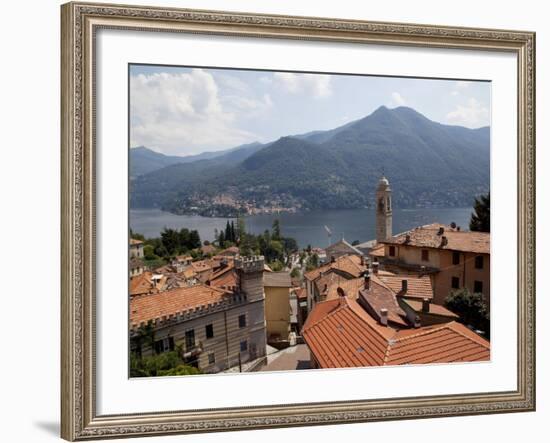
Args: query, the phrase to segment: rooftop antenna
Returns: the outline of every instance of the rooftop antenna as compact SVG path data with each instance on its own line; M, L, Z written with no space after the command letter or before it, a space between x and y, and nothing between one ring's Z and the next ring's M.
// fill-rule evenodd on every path
M328 246L330 246L331 245L331 241L332 231L330 230L328 226L324 225L324 229L326 230L328 238Z

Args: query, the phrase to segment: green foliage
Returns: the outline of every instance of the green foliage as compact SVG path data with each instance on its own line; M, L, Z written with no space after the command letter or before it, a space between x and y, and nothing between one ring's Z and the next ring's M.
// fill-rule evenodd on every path
M192 366L186 365L179 365L173 368L166 370L159 370L158 375L161 376L175 376L190 375L194 375L201 374L201 371L197 368Z
M154 252L155 250L153 246L149 244L145 244L143 250L144 248L144 259L149 261L153 260L157 260L160 258Z
M490 318L487 306L483 299L483 295L478 293L472 293L466 288L464 288L451 292L445 301L445 306L460 317L460 322L466 325L471 326L476 329L483 331L488 339L490 336Z
M306 271L310 271L319 267L319 258L317 254L315 253L308 256L306 267Z
M141 357L136 353L132 353L130 359L130 373L131 377L146 377L161 376L184 375L192 375L202 373L199 369L185 364L179 355L177 351L173 351L145 357Z
M296 268L293 268L290 274L291 278L296 279L301 277L301 273L299 269L299 268L294 267Z
M145 237L141 234L133 232L131 228L130 230L130 238L132 238L138 240L144 241L145 239Z
M475 199L474 208L474 213L472 213L470 223L470 231L490 232L490 193L486 194L488 195L483 195Z
M269 265L271 269L275 272L282 271L284 268L284 266L282 262L278 260L275 260L271 262L270 261Z

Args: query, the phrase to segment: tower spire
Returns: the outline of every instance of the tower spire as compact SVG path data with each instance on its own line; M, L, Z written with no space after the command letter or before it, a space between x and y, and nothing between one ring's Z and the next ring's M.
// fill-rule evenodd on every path
M388 179L383 174L378 183L376 194L376 239L378 242L386 240L392 236L392 212L391 189Z

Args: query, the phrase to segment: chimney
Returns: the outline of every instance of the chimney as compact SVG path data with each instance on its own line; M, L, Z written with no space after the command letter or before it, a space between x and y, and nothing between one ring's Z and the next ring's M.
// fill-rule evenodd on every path
M444 227L442 225L440 228L439 226L438 234L439 236L443 235L444 231Z
M455 222L453 220L450 225L452 229L458 228L457 227L457 226Z
M410 234L406 234L405 241L405 243L409 243L411 241L411 237Z
M336 259L335 256L332 255L331 258L331 263L335 263Z
M414 328L419 328L421 325L421 321L419 316L417 314L414 320Z
M344 290L340 287L337 288L337 289L339 304L341 306L345 306L347 301L346 298L346 294Z
M381 308L380 311L380 322L383 326L387 326L388 322L388 310L385 308Z
M456 231L460 231L461 229L460 225L459 227L458 225L456 228Z
M441 247L447 246L448 242L448 238L446 236L442 236L441 241Z
M379 264L376 260L374 263L373 261L372 267L374 275L378 275L379 268Z
M364 288L367 290L371 289L370 288L370 274L368 271L364 273Z
M400 295L404 295L407 292L408 288L408 280L404 279L402 279L401 283L401 290L402 294Z
M365 259L363 255L360 258L360 262L361 266L365 266Z
M428 298L424 298L422 302L422 312L425 313L429 313L430 309L430 301Z

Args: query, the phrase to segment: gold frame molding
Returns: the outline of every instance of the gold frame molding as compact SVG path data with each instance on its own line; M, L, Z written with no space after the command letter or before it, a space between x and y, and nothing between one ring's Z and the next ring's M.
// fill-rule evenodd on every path
M61 100L62 180L61 235L62 239L61 364L61 436L70 441L103 438L203 432L450 416L528 411L535 411L535 34L530 32L357 21L350 20L133 6L83 3L61 5L61 50L62 96ZM95 309L95 222L94 119L95 113L94 80L94 38L96 30L100 28L223 35L418 46L438 48L454 48L512 52L517 55L518 81L518 381L516 391L439 396L250 407L100 416L95 412Z

